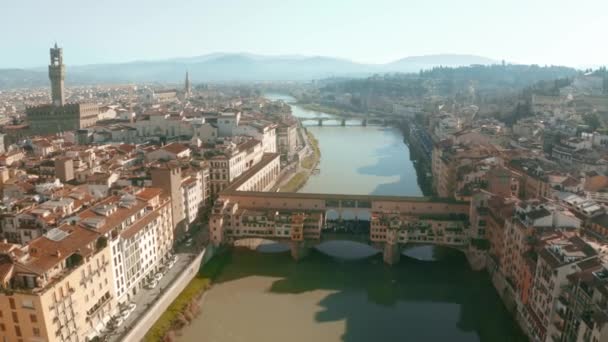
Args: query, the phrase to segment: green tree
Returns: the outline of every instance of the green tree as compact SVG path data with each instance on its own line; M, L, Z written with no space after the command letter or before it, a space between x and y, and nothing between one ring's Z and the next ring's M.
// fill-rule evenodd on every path
M584 123L588 126L594 131L601 127L601 123L599 118L597 114L593 113L590 113L585 115L584 114L583 119Z

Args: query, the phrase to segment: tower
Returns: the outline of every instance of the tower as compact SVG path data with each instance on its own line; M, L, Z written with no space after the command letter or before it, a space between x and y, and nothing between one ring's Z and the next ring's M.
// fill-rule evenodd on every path
M174 231L185 218L184 202L182 194L181 185L182 180L181 169L179 166L171 163L166 163L166 164L151 168L150 172L153 187L161 188L165 193L171 196L172 202L172 209L173 227Z
M191 86L189 78L189 74L190 73L186 72L185 83L185 90L184 88L185 94L185 98L189 98L191 95Z
M65 104L64 89L65 67L63 63L63 57L62 48L58 48L57 43L50 50L49 78L51 82L51 91L52 101L53 105L58 106L62 106Z

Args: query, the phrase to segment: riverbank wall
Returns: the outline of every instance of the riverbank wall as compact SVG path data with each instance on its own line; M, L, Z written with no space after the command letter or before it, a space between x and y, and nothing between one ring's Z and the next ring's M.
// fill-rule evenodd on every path
M517 293L517 292L509 281L500 270L496 262L491 256L487 255L486 260L486 269L490 277L492 283L497 293L508 311L512 316L516 323L523 333L528 337L529 341L536 341L530 331L527 318L521 314L526 310Z
M183 271L156 301L149 307L144 315L139 318L137 322L121 339L123 341L139 341L143 340L146 334L171 304L186 287L197 275L203 264L213 256L214 252L214 248L207 248L198 254L193 256L192 261L185 267Z
M418 183L422 191L424 196L433 196L434 194L432 176L432 157L433 145L432 140L428 132L423 128L418 126L415 122L408 120L401 123L400 128L404 137L404 142L408 145L410 160L412 160L416 171Z
M318 145L318 142L312 134L304 127L300 127L299 129L305 133L301 134L303 140L304 146L301 151L304 152L300 154L295 166L290 172L292 172L288 179L278 186L279 191L286 192L297 192L304 186L313 172L317 167L320 161L320 149Z

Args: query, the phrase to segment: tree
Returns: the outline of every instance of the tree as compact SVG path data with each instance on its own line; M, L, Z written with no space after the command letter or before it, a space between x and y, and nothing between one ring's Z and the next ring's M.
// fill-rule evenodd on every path
M584 123L591 128L592 131L594 131L601 127L601 123L599 118L597 114L595 113L584 114L583 119Z
M99 250L100 250L106 247L107 245L107 238L104 236L102 236L98 238L96 242L96 249Z

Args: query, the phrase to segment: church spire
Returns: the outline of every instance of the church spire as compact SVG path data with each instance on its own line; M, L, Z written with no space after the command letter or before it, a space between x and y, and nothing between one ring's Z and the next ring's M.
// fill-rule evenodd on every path
M186 71L185 82L185 91L186 97L189 97L191 94L191 85L189 77L189 73L190 72Z

